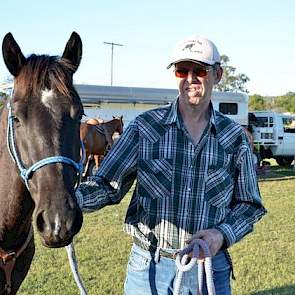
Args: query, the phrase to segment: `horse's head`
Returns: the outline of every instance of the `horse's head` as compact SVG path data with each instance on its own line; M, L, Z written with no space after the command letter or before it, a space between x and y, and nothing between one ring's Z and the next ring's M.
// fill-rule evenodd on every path
M123 126L124 128L123 120L123 116L117 117L113 116L113 120L116 124L116 127L115 132L118 132L120 136L123 132Z
M82 54L82 43L78 34L73 32L61 57L41 55L32 55L25 58L11 33L7 34L4 38L2 47L4 60L9 71L14 77L14 89L11 100L12 126L17 157L24 167L28 168L42 159L57 156L73 160L69 163L60 162L50 163L30 173L26 189L25 184L23 190L28 189L35 205L34 215L37 229L42 238L43 244L49 247L59 247L69 244L76 233L80 230L82 223L82 214L74 196L74 188L77 181L77 167L73 165L80 162L80 140L79 135L80 121L83 114L83 107L80 99L73 85L73 75L79 66Z

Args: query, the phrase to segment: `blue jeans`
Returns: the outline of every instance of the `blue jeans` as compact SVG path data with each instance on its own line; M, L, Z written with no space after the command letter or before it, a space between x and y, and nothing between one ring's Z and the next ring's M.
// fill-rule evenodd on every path
M177 268L175 264L175 260L161 256L159 263L155 263L149 251L144 250L136 245L133 245L131 251L127 268L127 274L124 286L125 295L172 295L174 282L176 278ZM224 252L220 252L212 259L213 269L213 277L216 291L216 295L231 295L230 278L230 266ZM197 290L197 265L189 271L184 273L182 281L181 295L189 295L196 294ZM207 291L205 281L203 283L203 295L208 295Z

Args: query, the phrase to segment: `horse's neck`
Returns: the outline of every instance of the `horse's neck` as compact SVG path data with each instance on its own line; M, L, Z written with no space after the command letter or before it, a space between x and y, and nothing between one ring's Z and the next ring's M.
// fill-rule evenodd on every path
M23 191L22 185L19 180L15 180L10 183L11 187L10 191L7 191L7 188L1 189L0 196L0 247L8 249L17 246L17 241L22 240L27 233L31 225L32 221L32 216L34 208L33 202L28 192L29 191Z
M19 173L8 152L6 139L7 125L7 110L4 109L0 115L0 170L0 177L1 181L0 186L0 247L5 248L15 245L17 238L22 236L24 232L26 233L30 225L34 206L31 198L20 178Z
M104 128L108 133L113 134L118 127L118 123L119 124L116 120L117 119L113 119L113 120L103 123L104 124Z

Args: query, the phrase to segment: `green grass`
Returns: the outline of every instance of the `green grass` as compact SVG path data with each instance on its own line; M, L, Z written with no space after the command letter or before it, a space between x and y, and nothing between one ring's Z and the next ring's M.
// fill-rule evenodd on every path
M280 168L276 166L271 166L271 178L266 175L260 177L259 184L264 203L269 213L255 226L255 231L230 249L233 258L236 281L233 281L233 293L238 295L295 294L295 186L295 171ZM131 243L130 238L122 232L122 226L124 221L125 213L130 198L130 194L118 205L105 208L98 212L84 215L84 224L82 230L75 239L76 254L79 261L79 269L90 295L122 294L126 265ZM30 271L18 294L25 295L31 294L56 295L79 294L71 274L65 249L46 249L40 245L39 238L36 235L36 253Z

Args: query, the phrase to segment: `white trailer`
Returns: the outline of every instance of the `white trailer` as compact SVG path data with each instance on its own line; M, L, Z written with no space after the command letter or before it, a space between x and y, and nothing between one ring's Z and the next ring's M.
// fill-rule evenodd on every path
M103 104L103 108L107 107L106 103L113 104L149 104L152 106L167 104L175 100L178 95L178 89L153 88L131 87L119 87L111 86L89 85L79 84L75 86L80 96L83 103L84 104L92 105ZM213 107L244 126L248 126L248 97L245 93L227 92L213 92L212 97Z
M215 109L219 111L229 117L243 126L247 127L248 125L248 99L249 101L248 95L247 95L243 93L231 92L213 92L212 99L214 109Z

